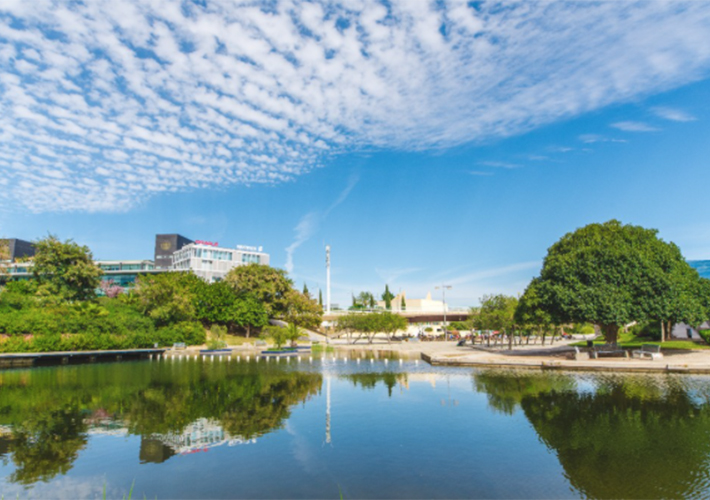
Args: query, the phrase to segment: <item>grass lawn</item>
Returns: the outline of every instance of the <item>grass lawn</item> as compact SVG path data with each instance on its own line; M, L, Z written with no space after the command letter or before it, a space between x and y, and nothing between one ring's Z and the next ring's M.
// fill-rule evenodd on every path
M703 343L698 343L688 340L675 340L663 342L658 341L654 341L644 337L638 337L630 333L620 333L619 338L618 345L623 348L640 349L643 344L660 345L664 349L693 350L706 350L710 349L710 345ZM586 347L586 341L570 344L579 347ZM602 345L606 342L603 340L594 341L594 345Z

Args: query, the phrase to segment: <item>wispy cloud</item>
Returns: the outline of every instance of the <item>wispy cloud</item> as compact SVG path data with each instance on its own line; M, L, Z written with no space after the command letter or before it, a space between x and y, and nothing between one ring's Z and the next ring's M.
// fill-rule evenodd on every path
M523 271L528 271L539 270L543 263L539 261L528 261L495 268L481 270L459 276L448 280L447 284L456 285L468 283L473 283L478 281L487 280L516 273Z
M380 268L376 268L375 271L385 284L387 284L391 286L396 283L398 279L402 277L422 270L422 268L414 267L410 268L392 268L386 269Z
M125 211L156 193L288 181L322 164L341 151L372 148L427 149L516 134L552 122L702 78L710 66L710 4L706 2L516 2L471 4L465 0L430 2L364 0L356 3L337 0L246 2L180 2L35 0L0 2L0 178L13 188L0 190L0 205L36 211Z
M493 174L492 172L486 171L470 171L468 172L470 175L479 176L492 176Z
M556 153L567 153L575 150L574 149L574 148L566 146L551 146L547 148L549 152Z
M309 240L319 227L322 218L322 214L315 212L310 212L302 217L294 229L295 237L293 241L286 249L287 257L285 265L285 268L288 273L293 273L293 256L296 250L304 243Z
M695 121L696 117L683 110L669 107L660 106L651 108L651 112L657 116L663 118L667 120L679 122L686 122Z
M628 143L628 141L624 139L610 138L602 135L596 134L583 134L579 136L580 141L584 142L586 144L590 144L602 142Z
M521 166L520 164L516 164L507 162L497 161L479 161L478 165L491 167L498 168L511 169L520 168Z
M632 132L655 132L661 130L654 126L648 124L644 122L632 121L622 121L620 122L613 123L609 126L623 131Z
M323 212L317 211L312 211L301 217L294 230L295 235L293 241L285 250L287 255L285 266L286 271L291 274L294 268L294 262L293 258L296 250L313 236L317 231L322 223L335 208L344 202L359 180L359 176L353 174L349 179L346 187L341 192L336 200Z

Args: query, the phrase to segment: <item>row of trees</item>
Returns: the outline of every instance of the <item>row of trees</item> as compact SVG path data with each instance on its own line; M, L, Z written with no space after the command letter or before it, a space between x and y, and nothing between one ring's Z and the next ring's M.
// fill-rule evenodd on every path
M553 331L560 325L572 323L591 323L599 326L607 342L617 343L619 329L634 322L654 322L662 325L661 340L669 340L673 324L682 323L697 326L710 318L710 280L702 278L684 259L678 247L659 238L656 230L629 225L614 220L601 224L591 224L566 235L549 249L539 276L533 279L519 299L502 295L484 296L480 309L473 311L473 323L476 328L506 331L519 330L544 334Z
M336 331L347 334L353 344L364 337L371 344L376 334L385 334L389 343L391 343L393 337L399 332L407 329L408 323L407 319L397 314L387 311L364 314L359 314L351 313L339 318L335 326ZM353 339L353 335L357 335L357 338Z

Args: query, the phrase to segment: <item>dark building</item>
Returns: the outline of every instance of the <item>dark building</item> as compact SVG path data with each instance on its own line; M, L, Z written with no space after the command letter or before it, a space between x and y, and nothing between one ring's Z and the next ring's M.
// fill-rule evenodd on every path
M157 234L155 242L155 250L154 259L155 269L167 269L171 267L172 263L172 257L174 252L189 244L194 242L187 238L178 234Z
M0 260L8 260L13 262L17 259L25 257L31 257L35 255L35 247L33 243L18 239L0 239Z

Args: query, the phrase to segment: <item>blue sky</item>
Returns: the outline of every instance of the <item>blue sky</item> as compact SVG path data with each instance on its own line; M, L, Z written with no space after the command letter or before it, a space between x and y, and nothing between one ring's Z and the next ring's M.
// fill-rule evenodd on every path
M98 258L152 258L155 233L175 232L225 245L264 245L274 265L287 268L299 285L324 286L324 245L333 246L333 301L346 304L352 292L390 288L417 298L443 282L454 286L446 297L455 305L473 305L483 293L519 293L538 271L547 248L563 234L585 224L613 219L659 229L662 238L676 242L689 259L710 258L710 227L705 190L710 149L710 8L709 2L496 3L438 2L281 2L230 4L211 2L31 2L7 0L0 5L0 235L34 240L50 232L89 245Z

